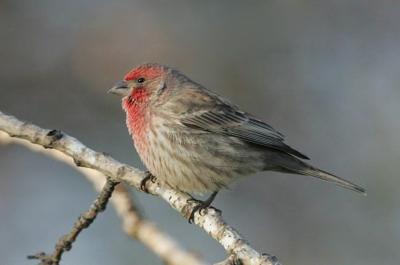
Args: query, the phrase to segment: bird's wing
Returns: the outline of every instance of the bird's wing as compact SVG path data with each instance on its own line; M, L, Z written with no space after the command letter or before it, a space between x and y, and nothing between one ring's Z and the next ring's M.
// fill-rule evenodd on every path
M213 108L205 110L197 107L195 111L188 113L181 119L181 123L186 126L192 128L239 138L245 141L258 145L263 146L284 152L298 157L304 159L309 159L307 156L293 149L284 143L284 136L269 125L238 109L234 106L217 99L217 101Z

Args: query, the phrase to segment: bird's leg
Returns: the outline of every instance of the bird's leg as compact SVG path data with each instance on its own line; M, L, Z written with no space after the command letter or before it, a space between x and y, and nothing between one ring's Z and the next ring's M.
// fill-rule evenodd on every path
M220 213L221 211L211 206L210 206L213 201L218 193L218 191L216 191L212 193L209 198L208 198L204 201L192 198L187 200L187 202L196 202L197 204L193 209L188 220L190 224L194 222L194 214L198 211L200 215L204 215L202 213L203 210L205 210L210 207L211 208Z
M145 192L148 193L149 193L148 189L147 189L146 185L149 180L153 183L157 182L156 181L156 177L153 175L152 175L150 171L146 171L145 173L145 177L142 180L140 184L140 189Z

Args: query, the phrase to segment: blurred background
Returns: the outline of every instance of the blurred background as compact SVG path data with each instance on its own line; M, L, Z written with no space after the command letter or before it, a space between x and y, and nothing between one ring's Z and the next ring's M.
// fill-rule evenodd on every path
M287 142L312 158L312 163L367 188L368 197L307 177L266 172L241 181L219 195L213 205L223 210L225 219L241 232L256 249L276 255L283 264L311 265L362 264L400 264L400 201L398 164L400 160L400 15L400 1L329 0L325 1L127 1L84 0L56 1L1 0L0 5L0 110L45 127L61 129L97 150L107 152L122 161L143 169L126 129L119 98L105 93L108 88L135 65L145 62L157 62L178 68L194 80L227 97L249 112L268 122L287 136ZM96 194L90 184L72 168L19 146L2 144L0 151L0 265L36 264L25 257L40 250L50 251L59 236L69 230L78 215L89 206ZM161 264L160 260L139 243L124 235L114 211L110 206L78 239L71 252L65 254L62 264ZM146 215L187 247L212 262L221 261L225 256L224 250L201 230L189 224L164 202L152 196L132 192Z

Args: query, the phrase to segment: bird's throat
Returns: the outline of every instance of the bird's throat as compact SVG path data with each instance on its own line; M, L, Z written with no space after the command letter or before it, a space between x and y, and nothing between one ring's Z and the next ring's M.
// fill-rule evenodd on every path
M123 99L122 106L126 113L126 124L131 135L135 143L135 145L139 152L141 151L145 152L147 144L147 133L150 121L149 112L147 104L143 101L133 97L133 94ZM143 98L138 97L142 100Z

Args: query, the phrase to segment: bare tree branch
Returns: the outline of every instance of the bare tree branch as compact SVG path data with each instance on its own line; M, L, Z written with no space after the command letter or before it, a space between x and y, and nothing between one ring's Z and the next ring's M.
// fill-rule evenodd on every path
M186 250L167 234L159 229L155 224L142 217L131 197L125 184L121 183L115 189L111 198L111 202L122 221L122 226L125 233L131 237L141 242L162 259L166 264L173 265L208 265L199 258ZM95 189L99 192L101 191L106 182L106 178L101 172L89 168L77 167L70 157L60 152L53 149L44 149L38 145L34 145L27 141L17 138L13 138L0 131L0 144L18 144L24 146L32 151L40 153L67 164L83 174L93 185Z
M97 152L87 147L76 139L59 131L49 130L43 129L35 125L20 121L12 116L6 115L0 112L0 129L13 137L25 139L33 143L41 145L47 148L53 148L73 158L75 163L79 166L91 168L99 171L114 180L123 182L139 189L141 180L144 178L144 172L120 162L105 154ZM222 218L218 212L210 209L204 215L196 214L194 222L222 245L229 255L233 255L245 265L266 265L279 264L275 257L268 255L263 255L259 253L250 246L235 229L229 226ZM195 204L186 202L190 197L184 193L162 186L157 183L148 182L148 190L153 194L159 196L169 203L171 206L187 218L190 214Z
M64 252L71 249L73 244L83 229L88 228L90 225L96 218L99 213L105 210L107 204L118 182L107 178L106 184L105 184L100 193L96 199L87 211L78 217L78 220L74 224L72 230L67 234L61 237L58 241L52 254L48 255L42 252L34 255L29 255L27 259L38 259L41 261L40 265L58 265L61 259Z

